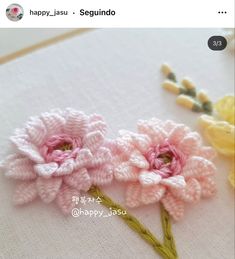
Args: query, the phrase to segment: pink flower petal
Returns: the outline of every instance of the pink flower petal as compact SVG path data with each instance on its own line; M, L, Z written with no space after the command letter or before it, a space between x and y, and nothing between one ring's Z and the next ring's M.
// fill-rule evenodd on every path
M80 150L75 160L75 163L74 168L77 169L84 167L91 166L93 158L93 156L90 150L86 148L84 148Z
M139 120L137 126L138 132L142 134L145 134L151 137L152 136L154 136L154 131L151 125L149 125L148 121L144 120Z
M214 175L216 171L216 168L214 164L210 161L202 157L193 156L188 159L185 166L184 166L182 174L185 178L196 177L200 177Z
M90 132L99 131L103 134L106 134L107 130L107 126L105 122L103 121L96 121L92 122L89 126L89 127L88 131Z
M105 139L104 147L108 148L111 152L112 150L112 153L117 150L116 139L107 139L109 138Z
M202 179L200 183L201 187L202 197L204 198L208 198L214 196L217 191L216 186L216 185L213 179L209 177L206 177Z
M89 149L92 152L96 151L101 145L103 143L104 139L104 138L103 134L99 131L94 131L96 132L91 132L86 135L83 140L84 142L84 147Z
M28 137L27 133L25 128L16 128L14 131L14 133L13 137L25 139L25 141Z
M176 125L171 131L169 134L169 139L168 137L169 143L174 144L176 145L180 143L180 142L186 135L189 131L189 130L185 125L181 124L176 124Z
M170 133L175 126L176 125L173 121L169 120L165 121L163 125L163 129L168 133Z
M185 202L189 202L190 203L199 201L201 196L201 188L200 184L196 179L192 178L186 182L186 186L185 188L177 189L173 189L171 190L173 195L179 199Z
M141 194L141 188L139 183L132 183L128 185L126 191L126 205L129 207L134 208L132 207L137 207L141 204L140 200Z
M104 122L104 119L102 115L96 114L91 114L89 117L89 123L95 122L99 121Z
M36 183L38 193L41 198L43 202L48 203L52 202L55 199L58 192L61 186L62 182L62 178L56 177L58 178L51 178L47 179L42 177L38 177Z
M29 137L30 142L31 142L37 146L41 146L45 141L47 135L46 128L42 121L38 118L36 117L31 119L26 126L26 131Z
M3 170L7 170L11 165L11 163L14 163L16 159L24 158L25 157L19 154L11 154L9 155L5 158L5 159L0 162L0 169Z
M34 173L33 165L32 161L31 161L27 158L17 158L10 163L5 173L6 177L18 180L32 180L36 178L37 176L35 172Z
M167 132L164 130L162 121L159 120L155 118L151 118L153 119L147 121L145 120L139 120L137 125L138 129L138 132L144 134L148 135L153 143L154 144L159 144L163 142L166 138L167 136Z
M153 130L155 126L163 127L161 126L163 126L163 122L160 120L156 118L152 118L149 120L139 120L137 124L138 132L149 135L150 132L150 135L155 132Z
M82 168L70 175L64 177L63 179L66 184L71 187L78 190L87 191L90 189L91 185L91 179L86 169L84 168Z
M134 147L133 142L133 136L137 134L130 131L126 130L121 129L123 130L119 130L120 139L119 137L119 139L123 141L124 144L125 142L125 145L129 145L133 147Z
M64 183L61 188L56 198L56 201L57 205L65 215L67 215L71 213L73 208L75 208L76 205L72 198L74 196L79 196L79 191L68 186L67 187Z
M154 203L160 201L163 196L164 196L166 189L164 186L160 185L154 185L156 186L151 186L143 188L142 187L141 196L141 200L143 204L149 204Z
M132 137L132 142L137 149L142 153L146 153L150 147L151 145L151 140L147 135L143 134L137 134Z
M154 126L153 129L154 133L151 137L153 144L155 145L163 143L166 139L167 138L167 134L165 130L161 127L157 125L158 126Z
M57 134L62 133L65 122L65 120L59 113L53 112L46 112L48 113L43 113L40 117L44 124L46 128L47 134L49 136Z
M109 149L105 147L100 147L96 152L94 155L93 159L92 160L92 167L95 167L100 166L105 163L112 161L112 155Z
M16 205L22 205L30 202L34 200L37 196L37 192L36 185L35 181L30 181L28 182L24 182L19 184L16 188L15 192L13 196L13 203Z
M51 177L53 173L57 171L58 167L58 164L54 162L50 162L52 163L42 164L36 164L34 167L35 172L40 176L47 178Z
M192 133L187 134L187 136L183 138L181 142L179 143L179 147L180 149L185 155L190 156L195 155L199 147L201 140L200 136L199 134L195 132L190 132Z
M19 152L23 155L24 155L33 161L37 163L43 163L44 161L43 157L40 154L38 150L35 145L34 145L30 143L24 138L18 137L16 136L12 136L14 137L11 137L11 141L15 144Z
M161 184L162 184L169 187L174 188L183 188L187 185L186 184L184 177L180 175L175 175L177 176L174 176L167 178L161 180Z
M81 112L72 109L68 109L67 111L66 118L65 129L65 133L73 137L83 137L87 131L88 127L88 120L85 114Z
M125 155L129 156L129 155L132 151L134 148L134 147L128 140L120 138L117 138L116 141L116 146L119 151L121 155Z
M153 172L149 172L149 171L142 170L140 173L139 177L139 181L142 186L150 186L158 184L160 182L162 178L161 176Z
M130 165L143 169L147 169L149 168L149 164L145 157L140 153L138 152L133 152L130 157L130 161L129 159Z
M92 180L92 184L97 185L105 185L111 183L113 179L113 167L110 165L105 165L105 166L95 169L93 169L89 170L90 176Z
M184 213L184 202L176 198L169 192L164 195L164 196L161 200L162 203L164 207L173 218L173 219L177 221L181 219L183 217Z
M200 156L206 159L211 161L215 159L217 155L217 152L212 147L208 147L206 146L204 147L200 147L202 148L198 149L197 153L194 155L199 156Z
M74 169L74 161L73 159L69 159L67 160L59 166L59 167L53 174L53 176L57 176L68 175L72 173Z
M136 168L132 166L127 163L123 162L125 163L122 163L118 166L115 168L114 173L115 178L120 181L134 181L138 179L139 173L139 169Z

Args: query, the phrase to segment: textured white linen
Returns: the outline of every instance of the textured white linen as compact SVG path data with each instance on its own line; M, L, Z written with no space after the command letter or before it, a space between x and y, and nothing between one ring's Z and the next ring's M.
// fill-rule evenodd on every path
M162 62L167 61L174 67L179 79L183 76L191 76L199 88L207 89L213 101L234 90L234 56L227 51L215 52L208 49L207 41L210 36L220 34L221 30L183 29L145 29L137 30L105 29L90 32L31 54L0 67L0 107L1 115L0 138L0 160L4 158L9 146L7 140L14 128L22 126L29 116L38 114L51 108L58 107L62 108L70 106L88 113L94 112L103 114L110 127L110 136L115 137L119 129L135 130L136 121L141 118L145 119L155 116L161 119L171 119L188 125L197 130L196 120L198 115L175 105L175 96L161 89L160 85L163 79L159 69ZM0 258L9 259L35 259L86 258L119 259L138 258L145 259L158 258L150 246L124 224L120 218L114 217L101 219L85 217L75 218L65 218L54 205L46 205L38 201L22 208L13 208L11 201L14 185L0 174ZM234 259L234 198L233 191L226 180L230 165L227 159L220 157L216 161L218 172L216 178L218 193L214 199L203 201L186 209L185 217L181 222L172 224L180 259ZM130 211L151 229L157 236L161 237L161 228L158 206L152 205ZM123 203L123 191L119 184L114 185L118 188L110 187L103 189L116 200ZM87 205L84 209L92 209L107 210L100 205Z

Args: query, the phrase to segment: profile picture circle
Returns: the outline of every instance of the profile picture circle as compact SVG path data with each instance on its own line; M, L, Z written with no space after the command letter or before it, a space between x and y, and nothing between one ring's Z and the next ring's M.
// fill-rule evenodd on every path
M14 4L16 3L9 5L6 10L6 15L8 19L15 22L21 20L23 18L24 12L23 7L18 4Z

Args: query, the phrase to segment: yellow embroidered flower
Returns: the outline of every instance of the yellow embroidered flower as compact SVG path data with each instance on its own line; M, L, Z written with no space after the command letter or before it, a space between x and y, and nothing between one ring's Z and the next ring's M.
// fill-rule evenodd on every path
M216 150L220 153L226 156L231 158L233 161L233 167L229 175L229 180L232 186L235 187L235 172L234 167L235 145L235 128L234 124L235 120L235 100L234 96L225 96L214 105L215 110L217 113L219 119L214 118L213 116L203 115L199 118L199 122L200 126L204 129L204 134L207 139Z
M235 143L235 127L232 125L224 121L219 121L215 119L211 116L206 115L202 115L199 119L199 123L204 129L204 134L207 139L216 150L220 153L226 156L231 156L232 158L235 154L235 149L234 151Z
M224 120L233 125L235 124L235 97L233 96L225 96L217 102L214 106L214 107L217 112L219 117Z

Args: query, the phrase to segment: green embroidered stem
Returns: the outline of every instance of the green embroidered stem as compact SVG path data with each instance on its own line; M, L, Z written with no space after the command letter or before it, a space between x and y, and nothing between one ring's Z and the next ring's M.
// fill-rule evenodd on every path
M161 216L162 226L164 233L164 245L166 245L172 252L175 256L176 259L178 257L175 243L174 238L172 232L170 221L170 217L168 213L161 204Z
M161 221L164 222L163 229L164 227L164 235L165 243L164 245L145 227L133 216L126 212L119 215L125 222L128 226L141 236L144 240L152 246L154 250L158 253L165 259L177 259L177 254L175 248L174 240L171 233L171 229L169 220L169 216L164 211L163 214L162 213L164 219ZM107 196L97 187L93 185L88 192L91 195L96 198L98 198L98 197L102 200L102 204L106 207L108 208L112 208L114 210L120 210L123 212L127 211L123 208L119 204L115 203ZM161 208L163 212L163 210L165 209ZM173 242L171 245L171 241Z

